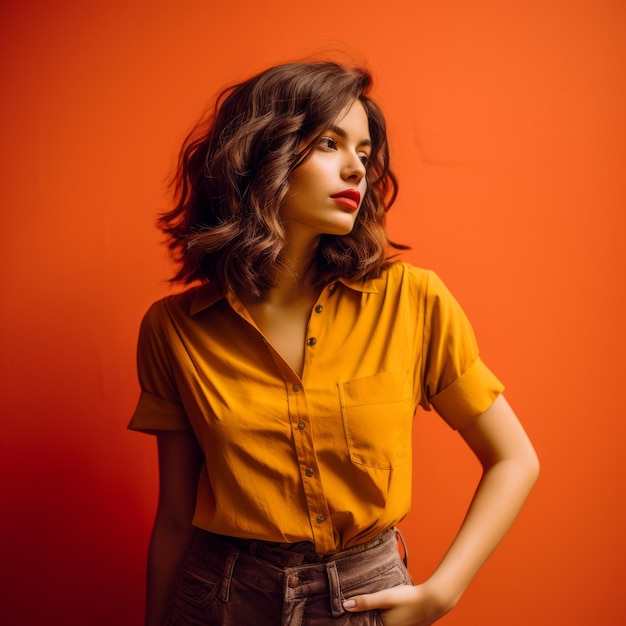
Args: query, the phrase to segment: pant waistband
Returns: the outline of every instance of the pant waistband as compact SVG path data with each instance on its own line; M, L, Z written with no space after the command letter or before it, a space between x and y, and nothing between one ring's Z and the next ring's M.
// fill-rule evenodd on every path
M283 608L298 611L321 602L330 602L330 613L334 619L345 613L342 603L347 593L357 594L359 589L366 593L402 584L410 584L410 577L399 561L396 529L391 528L372 540L331 555L318 555L316 562L304 562L305 555L268 542L255 542L235 539L234 543L228 543L231 538L199 530L196 535L192 549L182 570L183 575L190 576L193 583L191 587L201 581L203 591L207 580L219 579L212 592L224 603L228 603L232 593L241 593L241 590L255 589L266 598L278 597ZM271 552L262 551L265 558L250 553L246 548L258 549L259 544ZM240 620L236 623L249 623L250 620ZM296 544L286 544L296 549Z
M293 543L279 543L257 540L243 539L211 533L200 529L200 540L204 535L204 541L221 542L255 558L265 561L279 567L293 567L304 564L326 563L332 561L337 561L367 551L383 543L394 540L398 531L394 527L366 542L332 554L316 554L313 543L308 541Z

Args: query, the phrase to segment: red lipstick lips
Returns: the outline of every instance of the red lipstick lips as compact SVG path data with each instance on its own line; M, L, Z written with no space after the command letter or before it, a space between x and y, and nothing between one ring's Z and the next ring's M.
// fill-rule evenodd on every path
M353 211L358 209L360 203L361 195L357 190L353 189L347 189L343 191L332 195L331 198L343 206Z

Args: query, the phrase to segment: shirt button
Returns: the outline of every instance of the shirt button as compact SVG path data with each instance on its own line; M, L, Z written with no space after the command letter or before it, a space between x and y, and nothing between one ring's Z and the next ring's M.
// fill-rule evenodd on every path
M320 514L316 517L316 521L318 524L322 524L325 520L324 516Z
M307 339L307 345L312 346L316 345L317 341L318 340L314 337L311 337Z
M296 576L290 576L288 579L288 586L291 588L296 588L299 584L299 578Z
M307 467L305 472L306 476L310 478L311 477L314 475L314 471L313 468L309 467Z
M323 311L323 306L321 305L317 305L315 308L315 312L319 314L320 313Z
M292 391L297 392L299 392L301 389L301 385L297 384L294 384L292 387Z
M298 431L299 430L303 430L305 429L305 425L304 421L299 421L297 424Z

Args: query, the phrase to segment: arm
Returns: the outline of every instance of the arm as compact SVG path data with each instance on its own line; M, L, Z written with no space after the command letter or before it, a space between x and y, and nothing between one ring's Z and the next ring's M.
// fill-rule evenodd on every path
M162 626L166 618L171 596L179 568L192 540L194 532L191 523L195 507L197 485L202 459L202 454L193 434L188 431L160 431L157 435L159 466L159 501L148 554L146 612L145 626Z
M539 464L533 447L511 408L501 395L488 409L459 432L483 466L483 474L462 526L447 552L431 577L421 585L396 587L371 594L351 598L343 607L350 611L385 609L381 616L387 626L429 626L454 607L473 578L507 532L538 477Z

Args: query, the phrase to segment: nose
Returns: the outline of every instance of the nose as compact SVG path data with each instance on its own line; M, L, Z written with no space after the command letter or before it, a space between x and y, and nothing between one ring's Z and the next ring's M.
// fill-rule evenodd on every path
M343 168L342 175L345 180L353 181L356 185L366 176L366 169L364 164L358 154L352 152L347 158Z

